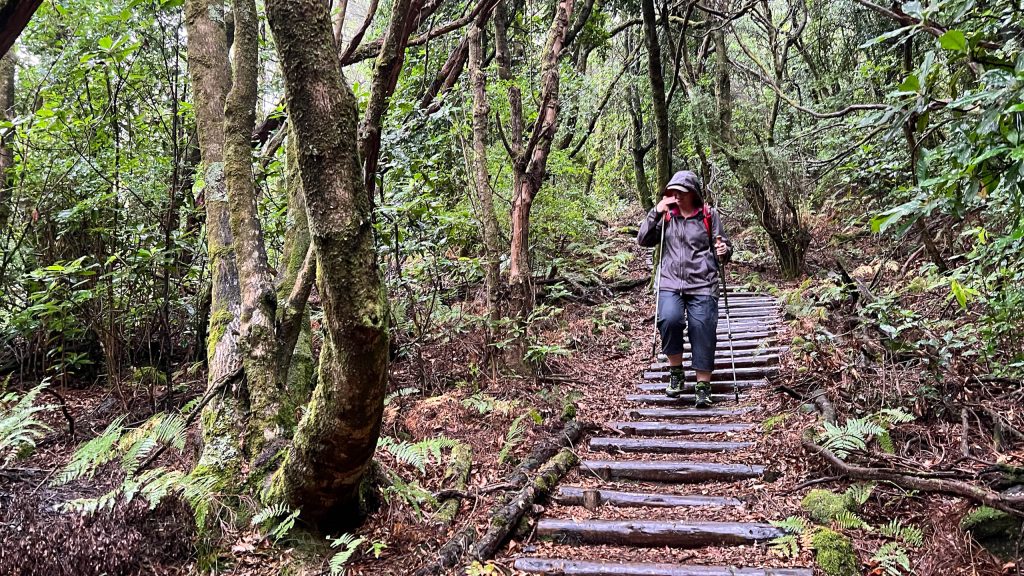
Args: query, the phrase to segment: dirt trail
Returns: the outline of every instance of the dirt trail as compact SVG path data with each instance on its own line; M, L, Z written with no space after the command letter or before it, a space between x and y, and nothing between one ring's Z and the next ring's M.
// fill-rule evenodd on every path
M767 379L778 371L779 355L787 350L779 338L781 305L772 297L757 293L733 292L729 296L734 347L730 349L726 335L726 310L720 305L720 341L716 359L713 410L694 410L692 393L675 400L663 395L668 368L659 362L646 367L631 394L620 394L601 430L580 447L581 466L568 475L537 522L532 543L519 550L513 565L521 573L586 576L611 575L713 576L718 575L812 576L812 568L790 566L769 552L764 544L784 533L765 520L763 511L748 508L751 492L762 489L775 473L771 462L759 461L760 422L773 415L759 402L768 394ZM692 392L693 375L688 373L688 391Z

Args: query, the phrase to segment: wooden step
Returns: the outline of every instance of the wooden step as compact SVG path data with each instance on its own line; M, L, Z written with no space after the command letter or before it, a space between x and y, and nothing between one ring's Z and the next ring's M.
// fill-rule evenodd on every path
M772 342L768 341L763 338L741 339L735 333L731 349L736 352L761 349L757 353L762 353L773 349ZM716 354L730 351L730 349L727 338L720 338L718 348ZM688 341L684 345L684 353L692 351Z
M763 568L739 568L727 566L709 566L662 563L640 563L605 561L595 561L523 557L515 560L514 569L521 572L554 576L813 576L814 572L810 569Z
M718 434L744 432L752 429L755 425L744 423L685 423L644 421L634 422L621 421L619 422L609 422L607 426L622 433L637 436L666 436L692 434Z
M666 382L649 382L636 385L637 389L646 392L663 392L666 388ZM738 380L735 387L740 390L745 390L756 387L765 386L768 384L767 380L761 379L757 380ZM726 380L722 381L711 381L711 387L712 391L725 393L733 391L733 384L732 380ZM684 385L684 391L691 394L694 390L694 384L692 379Z
M685 454L732 451L748 448L754 444L750 442L714 441L693 441L673 439L653 438L627 438L605 437L592 437L589 442L589 450L616 453L640 453Z
M595 489L588 489L572 486L561 486L554 498L555 503L570 506L586 506L590 509L603 505L610 505L616 507L717 507L742 506L742 501L734 498L698 495L679 495L629 492Z
M765 356L772 356L779 357L781 353L789 351L789 347L783 346L764 347L753 346L746 348L740 348L734 347L730 349L727 341L720 341L716 349L715 361L728 361L735 357L738 360L742 358ZM653 371L667 369L671 366L666 362L656 361L648 364L648 369ZM683 354L684 360L690 359L693 353L687 347Z
M581 469L591 471L606 480L629 480L688 483L711 481L732 481L760 477L764 472L764 467L740 464L726 464L695 462L665 461L586 460L581 462Z
M672 398L662 393L660 394L642 394L626 395L626 401L644 404L660 405L683 406L693 406L695 403L695 394L684 394L677 398ZM712 401L716 403L722 403L733 402L736 397L732 394L723 394L713 393L711 396Z
M716 353L715 362L715 369L732 368L734 364L738 368L777 364L780 358L778 354L754 354L748 351L746 354L724 355L720 355ZM670 368L670 364L663 362L650 363L649 372L667 372ZM684 365L689 364L686 361L688 355L692 360L692 354L684 354ZM719 351L721 351L721 343L719 343Z
M626 411L626 416L633 419L642 418L649 418L665 420L725 417L736 417L760 410L759 406L728 409L724 408L696 409L697 408L683 409L661 408L633 408Z
M639 520L585 520L542 518L536 525L536 536L548 538L560 543L579 544L596 544L653 547L694 548L713 546L754 544L764 542L785 535L784 531L769 524L755 523L665 521Z
M731 367L719 368L712 375L712 381L717 381L728 380L731 384L735 373L735 378L741 380L760 379L777 374L779 370L778 366L758 366L732 369ZM643 376L644 380L655 381L668 381L669 377L669 371L644 371ZM691 370L686 370L687 374L692 382L693 379Z

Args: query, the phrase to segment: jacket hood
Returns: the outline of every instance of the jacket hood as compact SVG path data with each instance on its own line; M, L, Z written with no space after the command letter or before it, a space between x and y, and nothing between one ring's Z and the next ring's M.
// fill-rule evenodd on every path
M662 192L663 196L668 194L669 190L683 188L694 191L703 203L703 189L700 177L690 170L677 171L670 180L666 187Z

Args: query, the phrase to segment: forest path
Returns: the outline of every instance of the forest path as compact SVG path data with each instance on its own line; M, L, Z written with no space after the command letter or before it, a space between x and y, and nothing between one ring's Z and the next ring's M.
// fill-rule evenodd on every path
M719 342L713 385L714 408L703 410L693 409L693 373L687 373L687 393L677 400L663 394L669 373L664 363L650 364L633 394L622 396L621 420L605 422L601 432L579 448L581 463L552 496L552 503L537 522L534 545L526 546L514 563L515 570L526 573L574 576L620 575L669 576L812 576L811 568L781 567L782 562L768 552L764 544L785 533L768 522L753 522L744 498L773 480L770 463L756 461L761 421L773 415L753 402L778 369L779 355L786 350L778 344L781 306L774 297L750 292L729 292L733 346L729 346L725 301L720 300Z

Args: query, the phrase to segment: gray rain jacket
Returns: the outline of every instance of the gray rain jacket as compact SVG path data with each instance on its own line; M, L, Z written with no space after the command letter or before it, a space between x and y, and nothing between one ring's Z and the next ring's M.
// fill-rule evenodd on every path
M664 242L659 289L691 294L718 294L717 286L719 279L712 243L705 225L703 209L690 218L676 215L666 222L664 214L659 214L655 206L640 225L637 241L641 247L656 247L661 239L662 227L665 226ZM723 262L728 262L732 254L732 245L725 233L717 211L711 209L711 236L721 236L729 248L727 253L722 258ZM678 173L671 181L676 182L682 173Z

